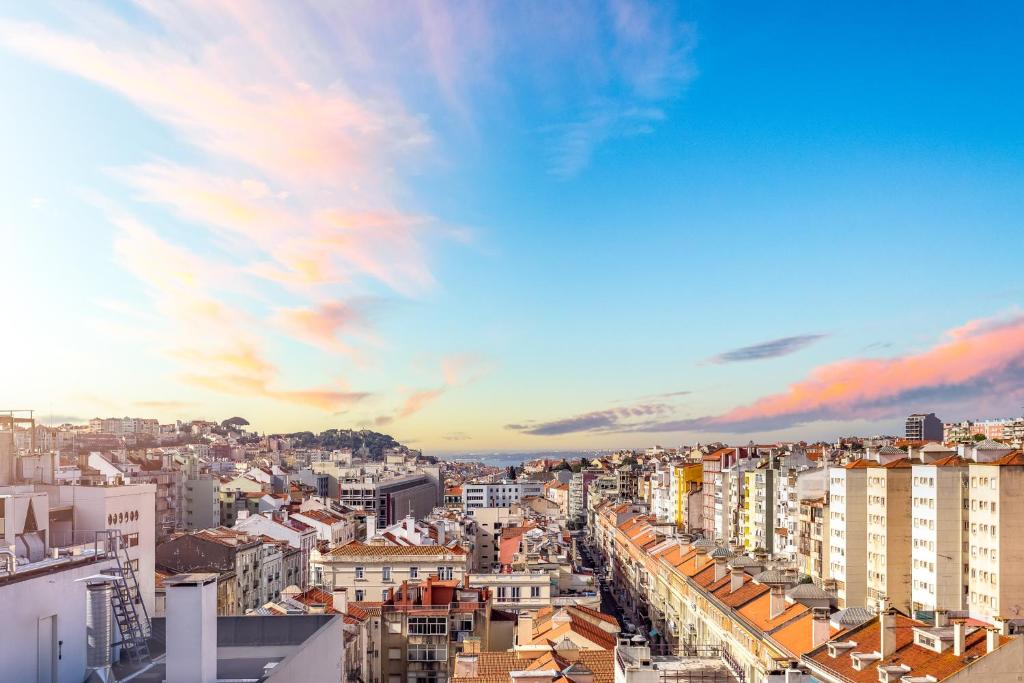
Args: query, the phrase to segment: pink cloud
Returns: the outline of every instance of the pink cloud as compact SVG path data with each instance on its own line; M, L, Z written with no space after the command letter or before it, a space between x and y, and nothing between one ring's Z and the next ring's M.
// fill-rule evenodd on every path
M813 371L808 378L792 385L784 392L763 398L748 406L733 409L714 419L712 423L725 425L756 420L813 414L838 418L857 416L875 417L900 413L911 395L920 392L956 392L958 388L966 394L970 384L986 378L996 379L1002 373L1020 370L1024 361L1024 316L1002 320L976 320L947 332L943 341L923 352L887 359L852 359L825 365Z
M357 331L365 325L365 317L358 307L346 302L335 301L323 303L311 308L283 309L276 314L277 323L290 332L290 334L312 345L333 353L352 354L353 348L341 341L340 336Z
M777 430L817 421L875 420L899 417L916 410L947 409L966 417L982 406L996 411L1017 410L1024 398L1024 315L975 320L948 331L938 343L923 351L882 359L860 358L839 361L816 368L806 378L791 385L787 389L717 415L691 419L641 422L625 425L621 431L654 432L699 431L725 433Z

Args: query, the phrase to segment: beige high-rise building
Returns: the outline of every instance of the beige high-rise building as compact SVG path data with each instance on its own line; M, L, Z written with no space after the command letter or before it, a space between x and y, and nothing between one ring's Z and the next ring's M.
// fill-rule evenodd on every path
M968 465L970 508L967 540L969 549L968 608L973 615L984 620L999 616L1015 618L1024 613L1024 494L1024 453L1013 452L988 462L972 462Z
M868 472L878 466L874 461L858 460L845 466L833 467L829 470L830 533L829 540L829 575L836 583L838 605L842 608L867 605L867 554L865 529L867 523L866 492Z
M966 608L968 557L963 548L966 535L964 527L968 519L968 465L966 460L955 454L927 464L913 464L912 473L911 608L916 611L961 610Z
M911 461L905 457L867 469L867 525L866 530L867 592L867 606L880 612L891 606L909 614L911 598L910 572L911 560Z

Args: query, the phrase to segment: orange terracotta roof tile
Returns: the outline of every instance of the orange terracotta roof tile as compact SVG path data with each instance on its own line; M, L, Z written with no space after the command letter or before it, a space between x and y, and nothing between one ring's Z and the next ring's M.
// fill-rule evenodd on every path
M770 595L765 594L750 602L739 609L739 614L763 631L770 632L800 615L809 611L807 607L799 603L787 604L782 613L772 619L770 615Z
M977 629L967 634L965 640L966 647L962 657L955 656L951 647L939 653L914 643L914 628L925 625L906 616L896 614L896 648L892 656L860 671L853 668L852 661L848 653L834 658L830 657L825 647L819 648L804 656L804 661L809 661L843 679L855 683L875 683L878 679L877 664L904 664L911 667L910 676L933 676L938 682L950 677L978 658L987 656L987 634L985 629ZM842 638L856 641L858 652L873 652L878 650L880 645L880 624L877 618L842 634ZM999 647L1010 641L1008 637L999 636Z

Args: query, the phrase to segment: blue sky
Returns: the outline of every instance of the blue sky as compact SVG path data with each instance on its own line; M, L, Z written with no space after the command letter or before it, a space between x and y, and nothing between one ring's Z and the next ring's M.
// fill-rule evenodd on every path
M67 416L150 413L162 418L243 415L265 431L368 425L435 450L606 447L723 439L817 438L852 432L896 431L905 412L931 408L947 419L1020 413L1024 329L1019 310L1024 252L1020 9L1007 3L977 15L949 4L766 7L755 3L632 4L445 5L247 6L240 13L210 2L152 13L140 7L6 8L0 31L0 85L11 95L0 116L3 163L0 282L27 295L14 309L19 330L0 344L23 357L0 387L1 402ZM728 352L791 338L751 361L713 362L759 352ZM840 364L842 389L819 379ZM958 371L925 370L943 362Z

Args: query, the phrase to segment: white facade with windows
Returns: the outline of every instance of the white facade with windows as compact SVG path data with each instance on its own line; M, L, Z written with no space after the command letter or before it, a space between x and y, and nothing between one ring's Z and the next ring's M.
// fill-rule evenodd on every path
M534 481L510 481L506 480L496 483L468 483L463 485L463 501L464 509L495 508L508 508L517 503L524 497L544 497L544 483Z
M964 527L968 522L967 465L914 464L912 476L912 545L911 589L912 609L916 611L959 610L966 608L968 557L963 553Z

